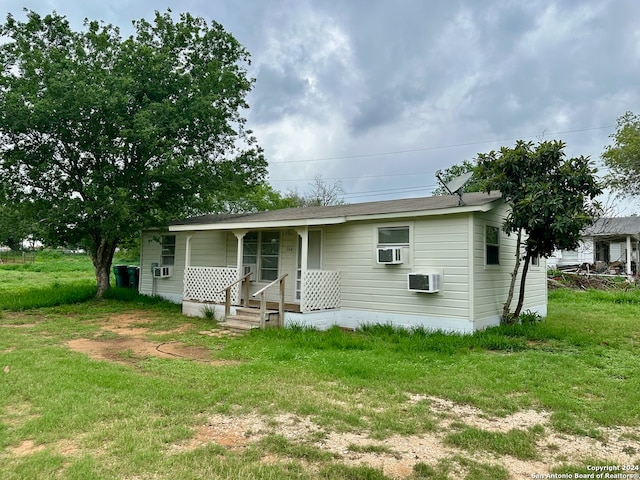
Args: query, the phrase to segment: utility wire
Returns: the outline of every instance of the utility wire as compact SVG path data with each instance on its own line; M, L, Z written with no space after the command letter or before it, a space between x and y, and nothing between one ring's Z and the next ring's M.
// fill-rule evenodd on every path
M314 162L361 158L366 158L379 156L394 155L419 152L453 148L492 143L498 143L514 141L524 139L540 138L540 135L531 135L522 137L505 139L482 141L456 144L427 147L415 149L373 153L344 156L294 160L290 160L275 162L269 162L273 165L296 163ZM615 128L615 125L608 125L610 126L595 127L583 129L570 130L558 132L545 133L545 136L549 136L598 130L611 128Z

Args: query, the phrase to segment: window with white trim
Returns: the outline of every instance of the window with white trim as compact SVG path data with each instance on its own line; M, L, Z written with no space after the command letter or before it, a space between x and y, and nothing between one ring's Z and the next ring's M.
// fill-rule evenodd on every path
M487 225L485 229L485 246L486 254L485 258L486 262L486 265L499 265L499 248L500 228L488 225Z
M176 235L162 235L161 238L161 265L169 266L173 266L175 263L175 259Z
M384 246L388 245L405 246L410 244L410 231L409 226L395 226L391 227L378 227L378 246Z

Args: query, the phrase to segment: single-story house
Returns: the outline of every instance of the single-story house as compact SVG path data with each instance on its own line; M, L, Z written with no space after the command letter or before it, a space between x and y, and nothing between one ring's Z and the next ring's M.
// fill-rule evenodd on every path
M218 316L223 315L226 295L229 291L228 312L232 316L246 300L273 283L264 293L267 301L278 305L284 318L278 320L284 324L303 324L322 329L335 325L351 328L374 323L469 333L499 324L515 259L515 236L507 236L500 227L509 210L497 192L393 200L344 205L294 208L254 213L206 215L173 222L165 230L150 230L142 232L140 293L164 296L183 305L183 313L203 316L205 311L213 309ZM544 259L535 259L529 270L524 308L546 317L547 303L546 267ZM249 281L237 281L249 274Z
M585 264L601 265L600 270L608 273L637 274L638 250L638 244L640 240L640 217L601 217L584 230L579 246L574 250L559 250L547 260L550 267Z

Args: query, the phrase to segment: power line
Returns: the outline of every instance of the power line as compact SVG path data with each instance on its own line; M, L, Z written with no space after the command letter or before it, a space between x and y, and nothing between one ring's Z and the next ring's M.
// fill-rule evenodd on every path
M279 165L293 163L315 162L347 159L364 158L389 155L394 155L419 152L478 145L483 144L509 142L524 139L540 138L539 134L514 138L484 141L445 145L406 150L402 150L387 152L370 153L346 156L318 158L313 159L291 160L275 162L269 162L273 165ZM615 125L608 125L610 126L595 127L584 129L580 129L557 132L545 133L545 136L548 136L599 130L611 128L615 128Z
M358 192L346 193L342 196L348 197L365 196L369 196L369 194L377 194L375 193L385 194L402 193L410 191L414 191L423 190L423 191L430 190L438 186L436 185L419 185L421 186L403 187L399 187L392 189L377 190L367 191Z

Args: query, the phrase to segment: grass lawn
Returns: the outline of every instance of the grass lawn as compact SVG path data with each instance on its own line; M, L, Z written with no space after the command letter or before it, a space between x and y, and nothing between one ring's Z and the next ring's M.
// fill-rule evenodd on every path
M0 279L14 284L0 289L0 465L1 479L264 479L482 479L531 478L534 473L594 473L593 466L640 466L640 292L551 291L548 319L538 324L495 328L470 336L398 331L383 325L351 333L333 329L323 333L300 328L259 331L237 337L222 332L209 320L182 317L178 306L117 290L105 301L90 299L92 271L84 261L68 269L42 266L39 281L35 271L0 265ZM141 354L130 340L134 339L167 354ZM113 346L108 357L96 358L95 348ZM73 346L81 344L95 349L82 353ZM187 352L208 352L195 361Z

